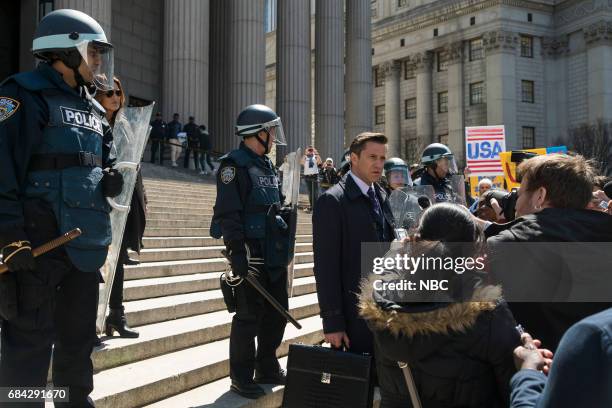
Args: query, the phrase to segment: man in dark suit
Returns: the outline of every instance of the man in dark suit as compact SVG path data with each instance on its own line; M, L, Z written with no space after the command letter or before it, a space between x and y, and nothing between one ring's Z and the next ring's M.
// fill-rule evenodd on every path
M314 262L317 291L324 331L326 341L336 348L346 347L349 351L356 353L373 353L373 340L364 320L359 317L357 310L359 286L362 277L361 252L362 242L384 242L383 248L393 239L393 220L385 192L377 183L381 178L386 157L386 149L387 139L382 133L365 133L358 135L352 142L350 148L351 169L340 182L329 189L316 201L313 216Z

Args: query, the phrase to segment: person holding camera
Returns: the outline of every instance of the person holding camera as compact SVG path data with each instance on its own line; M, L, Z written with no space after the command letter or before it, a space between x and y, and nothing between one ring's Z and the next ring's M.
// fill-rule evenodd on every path
M320 186L323 193L327 191L330 187L337 183L340 179L337 170L334 166L333 158L328 157L324 163L320 171Z
M513 256L510 263L508 253L512 249L504 243L569 242L612 242L612 217L604 212L593 211L586 208L591 200L595 171L590 162L580 155L572 156L561 154L537 156L524 161L519 166L517 172L521 185L519 189L503 195L499 201L505 218L514 220L502 225L494 224L486 229L487 242L493 256L489 257L491 269L502 284L513 314L528 330L532 330L547 348L554 350L564 332L573 324L585 317L610 307L610 303L555 303L551 302L511 303L512 298L518 293L521 298L549 299L558 293L560 297L569 273L571 286L572 269L568 270L568 265L577 265L573 259L565 259L558 249L548 251L540 245L520 246L520 256ZM594 252L584 258L584 264L598 254Z
M316 149L312 146L308 146L304 155L301 160L301 163L304 168L304 179L306 180L309 196L309 207L308 212L312 211L315 202L318 196L319 170L322 163L320 156Z

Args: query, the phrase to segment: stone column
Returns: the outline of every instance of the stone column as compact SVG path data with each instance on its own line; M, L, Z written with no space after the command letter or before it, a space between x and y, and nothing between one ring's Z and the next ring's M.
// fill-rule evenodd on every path
M587 48L588 108L588 120L592 124L599 120L609 123L612 119L612 67L609 65L612 60L612 22L608 21L600 21L588 27L584 30L584 37Z
M413 59L416 65L416 96L417 114L416 123L418 140L425 145L433 142L433 127L432 104L432 66L433 56L431 52L428 51L414 55Z
M315 35L315 145L322 156L332 157L335 161L339 160L344 150L344 12L344 0L316 0Z
M462 40L449 45L447 48L447 55L449 56L448 75L448 119L449 147L454 154L458 161L463 162L465 157L464 122L463 60L464 44Z
M568 119L567 78L567 55L569 51L569 37L566 35L558 38L542 37L542 53L544 65L545 95L545 118L546 124L545 145L550 146L560 138L566 139L568 132Z
M81 11L87 14L96 20L101 25L105 32L107 39L111 40L111 17L112 13L111 10L112 0L55 0L54 5L54 10L63 9L73 9Z
M228 108L230 123L225 124L233 130L237 116L248 104L265 104L265 53L264 20L264 0L223 0L229 4L229 100ZM236 147L239 143L240 139L236 136L221 142L220 151L228 151Z
M371 0L346 0L346 63L345 67L346 123L345 142L347 146L357 134L366 131L372 131L373 114L372 93L372 62L371 51L372 47L371 38Z
M400 92L399 82L401 65L397 60L389 61L382 64L382 71L385 76L385 134L388 139L388 146L387 157L399 157L401 154L401 143Z
M232 144L226 141L235 141L239 138L233 134L233 124L235 118L229 118L229 91L228 87L229 77L228 73L229 61L229 9L227 0L211 0L210 5L210 61L215 62L210 66L209 75L209 123L207 123L211 137L213 150L226 152L221 147Z
M300 147L304 148L311 143L312 134L311 129L311 48L310 0L283 0L278 2L276 39L277 51L276 78L277 89L276 98L276 112L282 119L283 125L287 138L287 147L280 147L277 152L277 158L282 162L284 155Z
M518 43L518 37L514 32L500 31L486 32L483 39L486 56L486 95L487 125L504 125L506 134L506 146L508 150L522 147L517 122L517 99L516 54Z
M170 121L174 112L179 113L181 123L187 123L188 116L194 115L196 123L208 123L208 88L209 0L164 0L163 95L163 113L165 120Z

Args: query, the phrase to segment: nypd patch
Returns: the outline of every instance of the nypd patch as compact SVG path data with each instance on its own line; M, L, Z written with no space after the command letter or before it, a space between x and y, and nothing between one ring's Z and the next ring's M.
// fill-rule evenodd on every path
M13 115L19 108L20 102L14 99L7 97L2 96L0 99L0 122L4 121Z
M89 112L61 106L60 109L61 110L63 123L70 126L74 126L90 130L95 132L99 134L99 135L103 135L102 123L100 119L96 116Z
M236 171L235 167L229 166L222 169L220 177L222 182L225 184L229 184L235 177Z

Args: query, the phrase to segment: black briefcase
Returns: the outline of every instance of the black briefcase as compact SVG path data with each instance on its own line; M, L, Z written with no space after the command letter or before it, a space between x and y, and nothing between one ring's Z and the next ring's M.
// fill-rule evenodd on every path
M282 408L338 408L343 407L360 408L371 408L373 400L373 387L372 380L373 364L371 356L354 354L323 347L297 344L290 344L287 366L287 376L283 399Z

